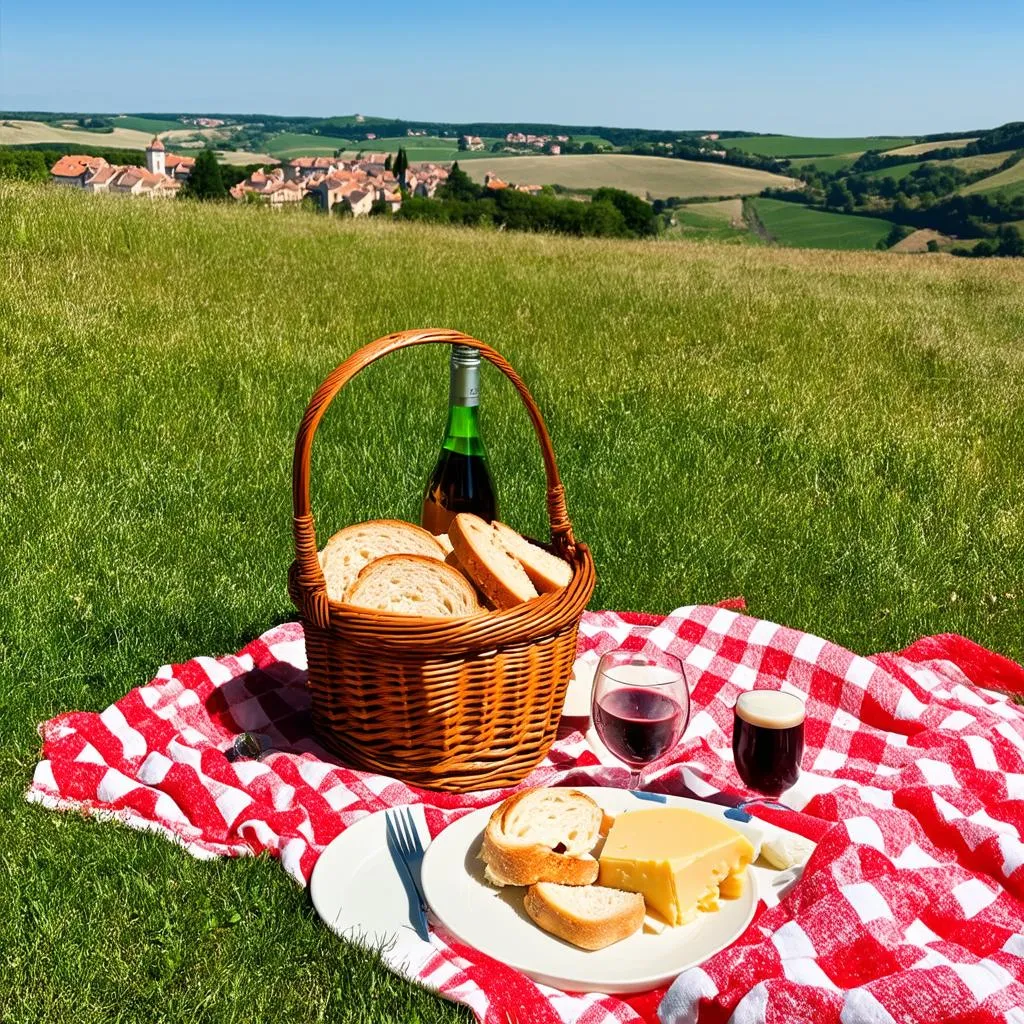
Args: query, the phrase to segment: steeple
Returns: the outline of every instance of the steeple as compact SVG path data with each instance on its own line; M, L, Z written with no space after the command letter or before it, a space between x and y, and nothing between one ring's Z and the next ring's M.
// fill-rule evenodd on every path
M166 173L165 154L165 148L159 137L155 136L154 137L146 150L146 162L147 170L151 173L164 175Z

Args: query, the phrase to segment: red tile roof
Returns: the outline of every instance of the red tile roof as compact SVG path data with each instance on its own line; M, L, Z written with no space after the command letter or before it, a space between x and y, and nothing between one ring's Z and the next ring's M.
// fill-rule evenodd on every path
M150 144L147 148L153 150L164 150L164 146L159 137L155 136L154 137Z

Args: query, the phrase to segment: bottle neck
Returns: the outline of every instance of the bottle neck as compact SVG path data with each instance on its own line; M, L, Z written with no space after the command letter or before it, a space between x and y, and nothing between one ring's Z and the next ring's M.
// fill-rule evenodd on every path
M479 422L479 354L473 349L458 346L453 349L450 367L449 411L443 447L451 451L467 455L485 455Z

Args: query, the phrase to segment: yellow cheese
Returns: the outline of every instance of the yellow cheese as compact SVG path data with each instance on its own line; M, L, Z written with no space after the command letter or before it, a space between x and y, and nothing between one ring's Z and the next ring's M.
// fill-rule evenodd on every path
M599 885L642 894L648 907L674 926L694 919L698 912L716 910L719 898L733 899L741 896L745 871L755 855L753 848L744 836L720 820L678 806L623 813L615 819L600 856Z

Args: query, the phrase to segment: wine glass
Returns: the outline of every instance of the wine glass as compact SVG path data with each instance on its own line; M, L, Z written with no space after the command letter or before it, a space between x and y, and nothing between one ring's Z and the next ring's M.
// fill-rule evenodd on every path
M776 803L783 792L795 784L799 777L804 745L805 708L803 700L796 695L778 690L759 689L741 693L734 707L733 742L734 759L739 776L748 788L760 793L761 797L743 801L740 808L757 803Z
M621 649L607 653L601 658L596 671L592 695L592 716L597 732L607 749L630 768L629 789L641 789L643 767L664 755L676 745L684 732L690 716L690 698L682 664L679 659L647 642L641 650Z

